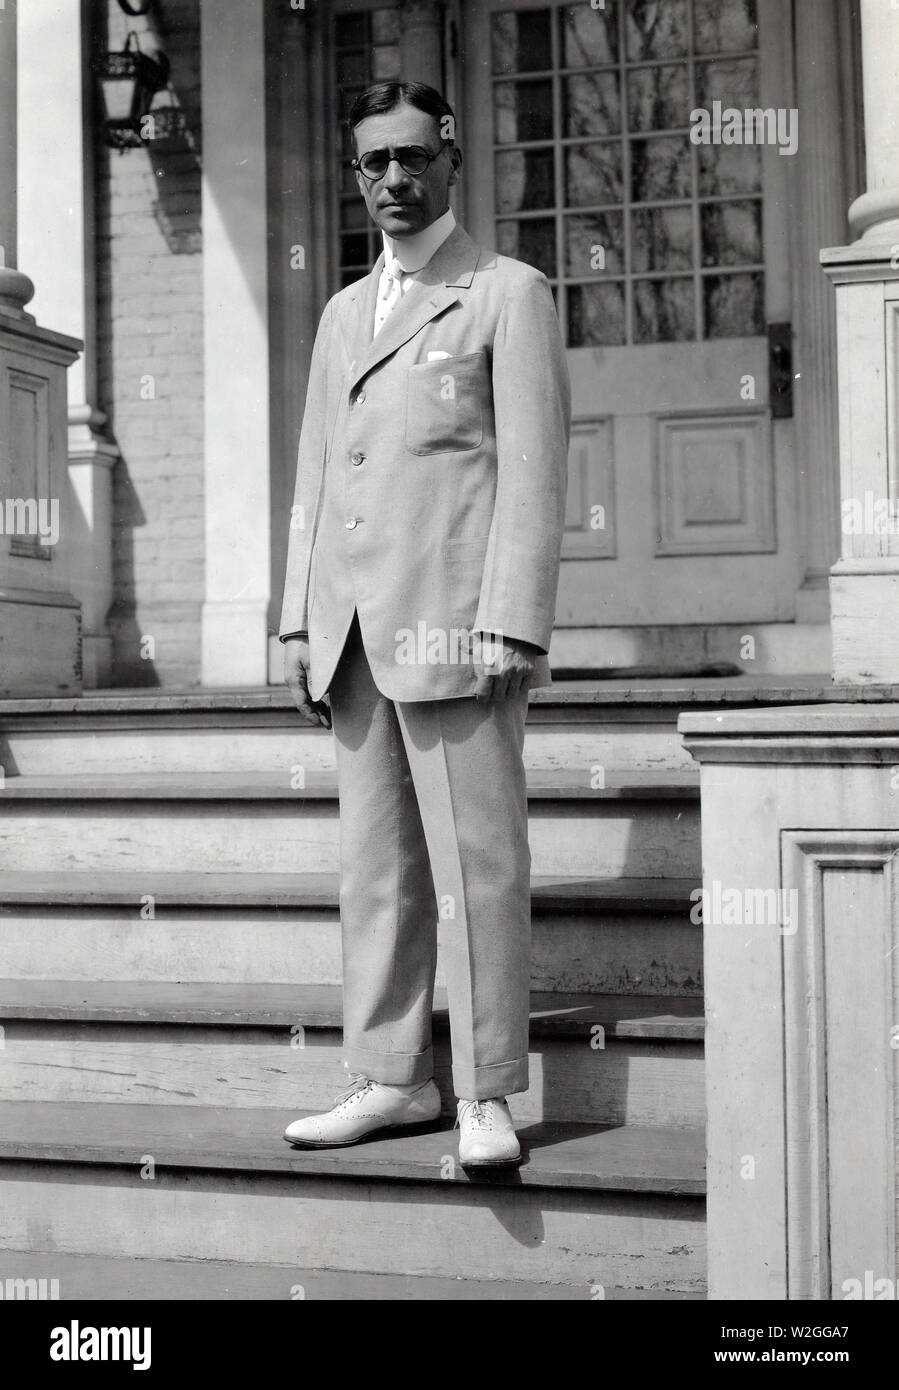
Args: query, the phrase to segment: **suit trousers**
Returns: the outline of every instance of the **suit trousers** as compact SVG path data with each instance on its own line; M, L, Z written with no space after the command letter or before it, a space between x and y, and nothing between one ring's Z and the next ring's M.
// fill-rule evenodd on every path
M530 856L527 834L527 797L523 755L527 691L504 701L480 703L472 697L398 703L382 695L374 683L355 616L330 687L340 798L340 844L345 1066L386 1085L422 1082L433 1076L431 1020L439 927L441 962L447 984L455 1093L462 1099L484 1099L527 1090L530 959Z

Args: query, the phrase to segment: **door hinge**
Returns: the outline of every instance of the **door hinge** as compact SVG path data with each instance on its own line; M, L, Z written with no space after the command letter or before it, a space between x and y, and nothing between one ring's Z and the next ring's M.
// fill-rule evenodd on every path
M793 382L792 327L790 322L768 324L769 363L769 398L772 417L776 419L793 418Z

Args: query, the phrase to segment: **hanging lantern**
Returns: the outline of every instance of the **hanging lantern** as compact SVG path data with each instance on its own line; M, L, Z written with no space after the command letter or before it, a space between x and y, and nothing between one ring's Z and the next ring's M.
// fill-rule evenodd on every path
M141 52L136 34L132 31L127 37L124 49L120 52L102 53L93 65L100 85L106 141L113 148L139 147L144 143L142 123L149 112L154 95L168 82L169 61L161 51L152 58Z

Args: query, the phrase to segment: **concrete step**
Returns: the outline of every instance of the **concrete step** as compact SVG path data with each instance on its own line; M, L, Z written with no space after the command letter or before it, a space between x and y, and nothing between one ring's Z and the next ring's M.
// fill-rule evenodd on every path
M25 1280L33 1284L30 1295L80 1302L103 1301L277 1301L281 1300L332 1301L585 1301L697 1301L705 1299L705 1293L518 1281L312 1269L299 1269L294 1265L247 1264L234 1261L163 1260L11 1250L0 1252L0 1284Z
M183 981L246 985L265 982L339 984L341 976L337 875L316 874L75 872L0 872L0 955L7 975L22 979ZM690 921L690 895L698 880L535 876L532 880L532 989L578 992L696 997L701 994L701 927ZM438 984L444 983L438 961Z
M336 767L335 742L328 731L303 725L288 710L273 714L204 718L186 715L122 716L119 720L77 715L60 716L56 720L24 718L0 720L0 763L7 778L22 775L96 774L171 772L215 772L227 767L235 774L261 771L288 776L297 764L311 771ZM523 755L528 768L549 770L569 767L650 770L693 766L676 728L676 712L662 718L623 710L622 717L550 719L538 708L531 707Z
M335 767L334 739L328 732L302 724L284 688L245 691L142 692L133 690L89 694L73 699L0 701L0 762L7 775L173 772L233 770L283 773L298 763L309 769ZM756 683L746 678L736 680L567 682L531 694L524 759L533 768L591 767L598 764L609 769L660 769L692 766L675 725L680 709L729 702L749 704L756 700ZM783 705L785 691L761 686L757 696Z
M0 763L8 776L16 774L172 771L281 770L297 761L310 768L334 766L333 740L328 733L302 725L283 686L237 690L119 690L90 692L81 696L0 700ZM613 769L691 766L675 724L680 711L733 707L753 707L896 700L895 687L835 686L824 674L711 676L693 674L656 678L636 668L614 679L564 680L531 694L525 755L536 768L602 763Z
M550 1124L524 1126L521 1136L526 1161L517 1169L469 1177L457 1162L456 1135L447 1127L426 1135L395 1137L336 1151L295 1151L280 1138L291 1111L140 1105L10 1103L5 1104L0 1156L4 1209L0 1223L0 1248L9 1251L53 1250L63 1255L117 1256L135 1250L143 1260L216 1261L399 1275L516 1281L598 1288L701 1293L704 1287L704 1131Z
M277 1105L311 1112L327 1109L346 1082L342 1066L342 1008L339 988L319 986L184 984L140 981L94 983L45 980L0 980L0 1016L5 1034L0 1068L0 1101L89 1101L270 1108ZM543 994L532 998L529 1090L511 1099L513 1116L521 1123L544 1120L679 1127L702 1125L704 1117L703 1017L697 1000ZM434 1030L437 1080L447 1113L455 1113L445 996L440 990L435 1001Z
M335 871L338 866L338 823L336 789L333 773L303 773L301 786L292 788L288 774L120 774L107 776L9 777L0 793L0 870L54 871L60 869L162 871ZM532 771L528 778L532 867L537 874L662 877L699 875L699 808L698 769L611 773L595 788L588 770Z

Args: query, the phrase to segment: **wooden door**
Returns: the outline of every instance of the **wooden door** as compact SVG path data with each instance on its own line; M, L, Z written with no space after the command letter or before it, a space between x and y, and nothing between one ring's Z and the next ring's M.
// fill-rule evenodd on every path
M792 158L771 145L692 142L690 114L697 107L789 108L790 9L774 0L611 0L570 4L533 0L472 0L461 8L461 64L464 86L465 221L477 240L538 266L551 280L569 351L574 413L568 512L556 622L571 627L759 622L792 618L798 575L790 419L772 420L768 392L768 325L791 317L786 192Z

